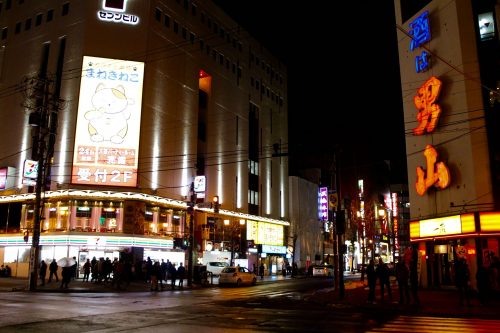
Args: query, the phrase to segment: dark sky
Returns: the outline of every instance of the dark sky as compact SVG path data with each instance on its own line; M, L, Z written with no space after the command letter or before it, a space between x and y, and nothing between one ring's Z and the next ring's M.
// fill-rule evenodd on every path
M402 107L393 1L312 2L281 0L213 0L287 65L288 72L289 132L289 149L291 156L291 174L297 168L308 166L319 166L322 154L340 146L345 155L355 159L357 163L365 165L391 159L395 165L405 160L404 131L404 121ZM406 165L397 167L406 173Z

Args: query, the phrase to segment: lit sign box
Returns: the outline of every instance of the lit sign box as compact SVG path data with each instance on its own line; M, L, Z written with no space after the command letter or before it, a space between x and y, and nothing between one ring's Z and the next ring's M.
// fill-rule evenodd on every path
M3 168L0 168L0 190L3 190L13 188L15 185L15 180L17 176L17 169L12 167L7 167Z
M262 251L263 253L274 254L286 254L287 252L286 246L278 246L266 245L262 245Z
M127 0L103 0L102 5L102 10L97 11L97 16L99 20L103 21L133 25L139 24L139 17L132 14L126 13L126 8Z
M198 193L201 192L205 192L206 190L206 177L204 176L196 176L194 179L194 192Z
M328 188L326 187L320 187L318 193L318 216L320 221L327 221L328 219Z
M247 240L254 240L254 243L257 244L278 245L279 246L283 245L284 237L284 230L283 226L265 222L260 222L247 220Z
M454 216L424 220L420 220L420 237L441 236L445 235L458 234L462 234L462 227L460 215L456 215Z
M38 171L38 161L29 160L25 160L24 163L23 177L26 178L33 179L37 179Z
M140 129L144 67L144 63L122 60L85 56L83 60L73 160L72 179L73 184L117 186L135 187L137 183L138 151L140 135Z

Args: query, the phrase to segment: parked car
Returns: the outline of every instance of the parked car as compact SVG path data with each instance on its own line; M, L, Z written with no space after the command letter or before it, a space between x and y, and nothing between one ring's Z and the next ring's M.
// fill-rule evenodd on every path
M211 272L214 276L219 276L223 269L229 265L225 262L211 261L213 262L208 262L206 266L207 266L207 271Z
M257 280L257 276L252 272L249 271L246 267L234 266L228 266L223 269L220 274L219 279L219 285L233 284L237 286L240 286L244 284L248 284L255 285Z
M312 271L312 276L315 277L315 276L322 277L333 277L334 275L334 269L333 265L314 265Z

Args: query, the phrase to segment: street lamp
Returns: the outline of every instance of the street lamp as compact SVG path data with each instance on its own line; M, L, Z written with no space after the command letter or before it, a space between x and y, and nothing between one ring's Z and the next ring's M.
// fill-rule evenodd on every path
M243 219L238 220L240 221L224 219L224 223L225 227L230 227L230 229L231 235L230 233L231 241L231 260L230 262L232 266L234 263L234 251L235 245L234 234L236 230L238 233L239 249L241 249L241 227L245 225L246 221Z

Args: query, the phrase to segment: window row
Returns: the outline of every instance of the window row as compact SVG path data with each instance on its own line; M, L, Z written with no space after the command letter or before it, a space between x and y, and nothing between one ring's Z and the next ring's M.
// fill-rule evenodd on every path
M270 79L273 80L273 79L277 81L281 84L283 83L283 78L281 74L277 71L270 65L268 64L263 60L262 60L252 52L250 50L250 64L254 63L258 66L261 66L262 70L266 72L269 76L270 74Z
M265 95L278 105L283 107L283 97L282 97L277 93L276 93L268 87L263 84L264 83L261 84L259 80L255 80L252 76L250 79L250 83L251 87L256 87L254 88L258 91L260 90L261 95Z
M20 21L16 23L14 31L15 34L20 34L24 27L24 31L29 31L33 26L38 27L43 23L44 17L44 13L38 13L34 18L28 17L24 22ZM49 9L45 15L45 22L48 23L54 20L54 9ZM62 5L61 10L61 16L65 16L69 14L69 2ZM1 34L1 39L4 40L8 37L8 27L3 27ZM2 3L0 1L0 9Z

